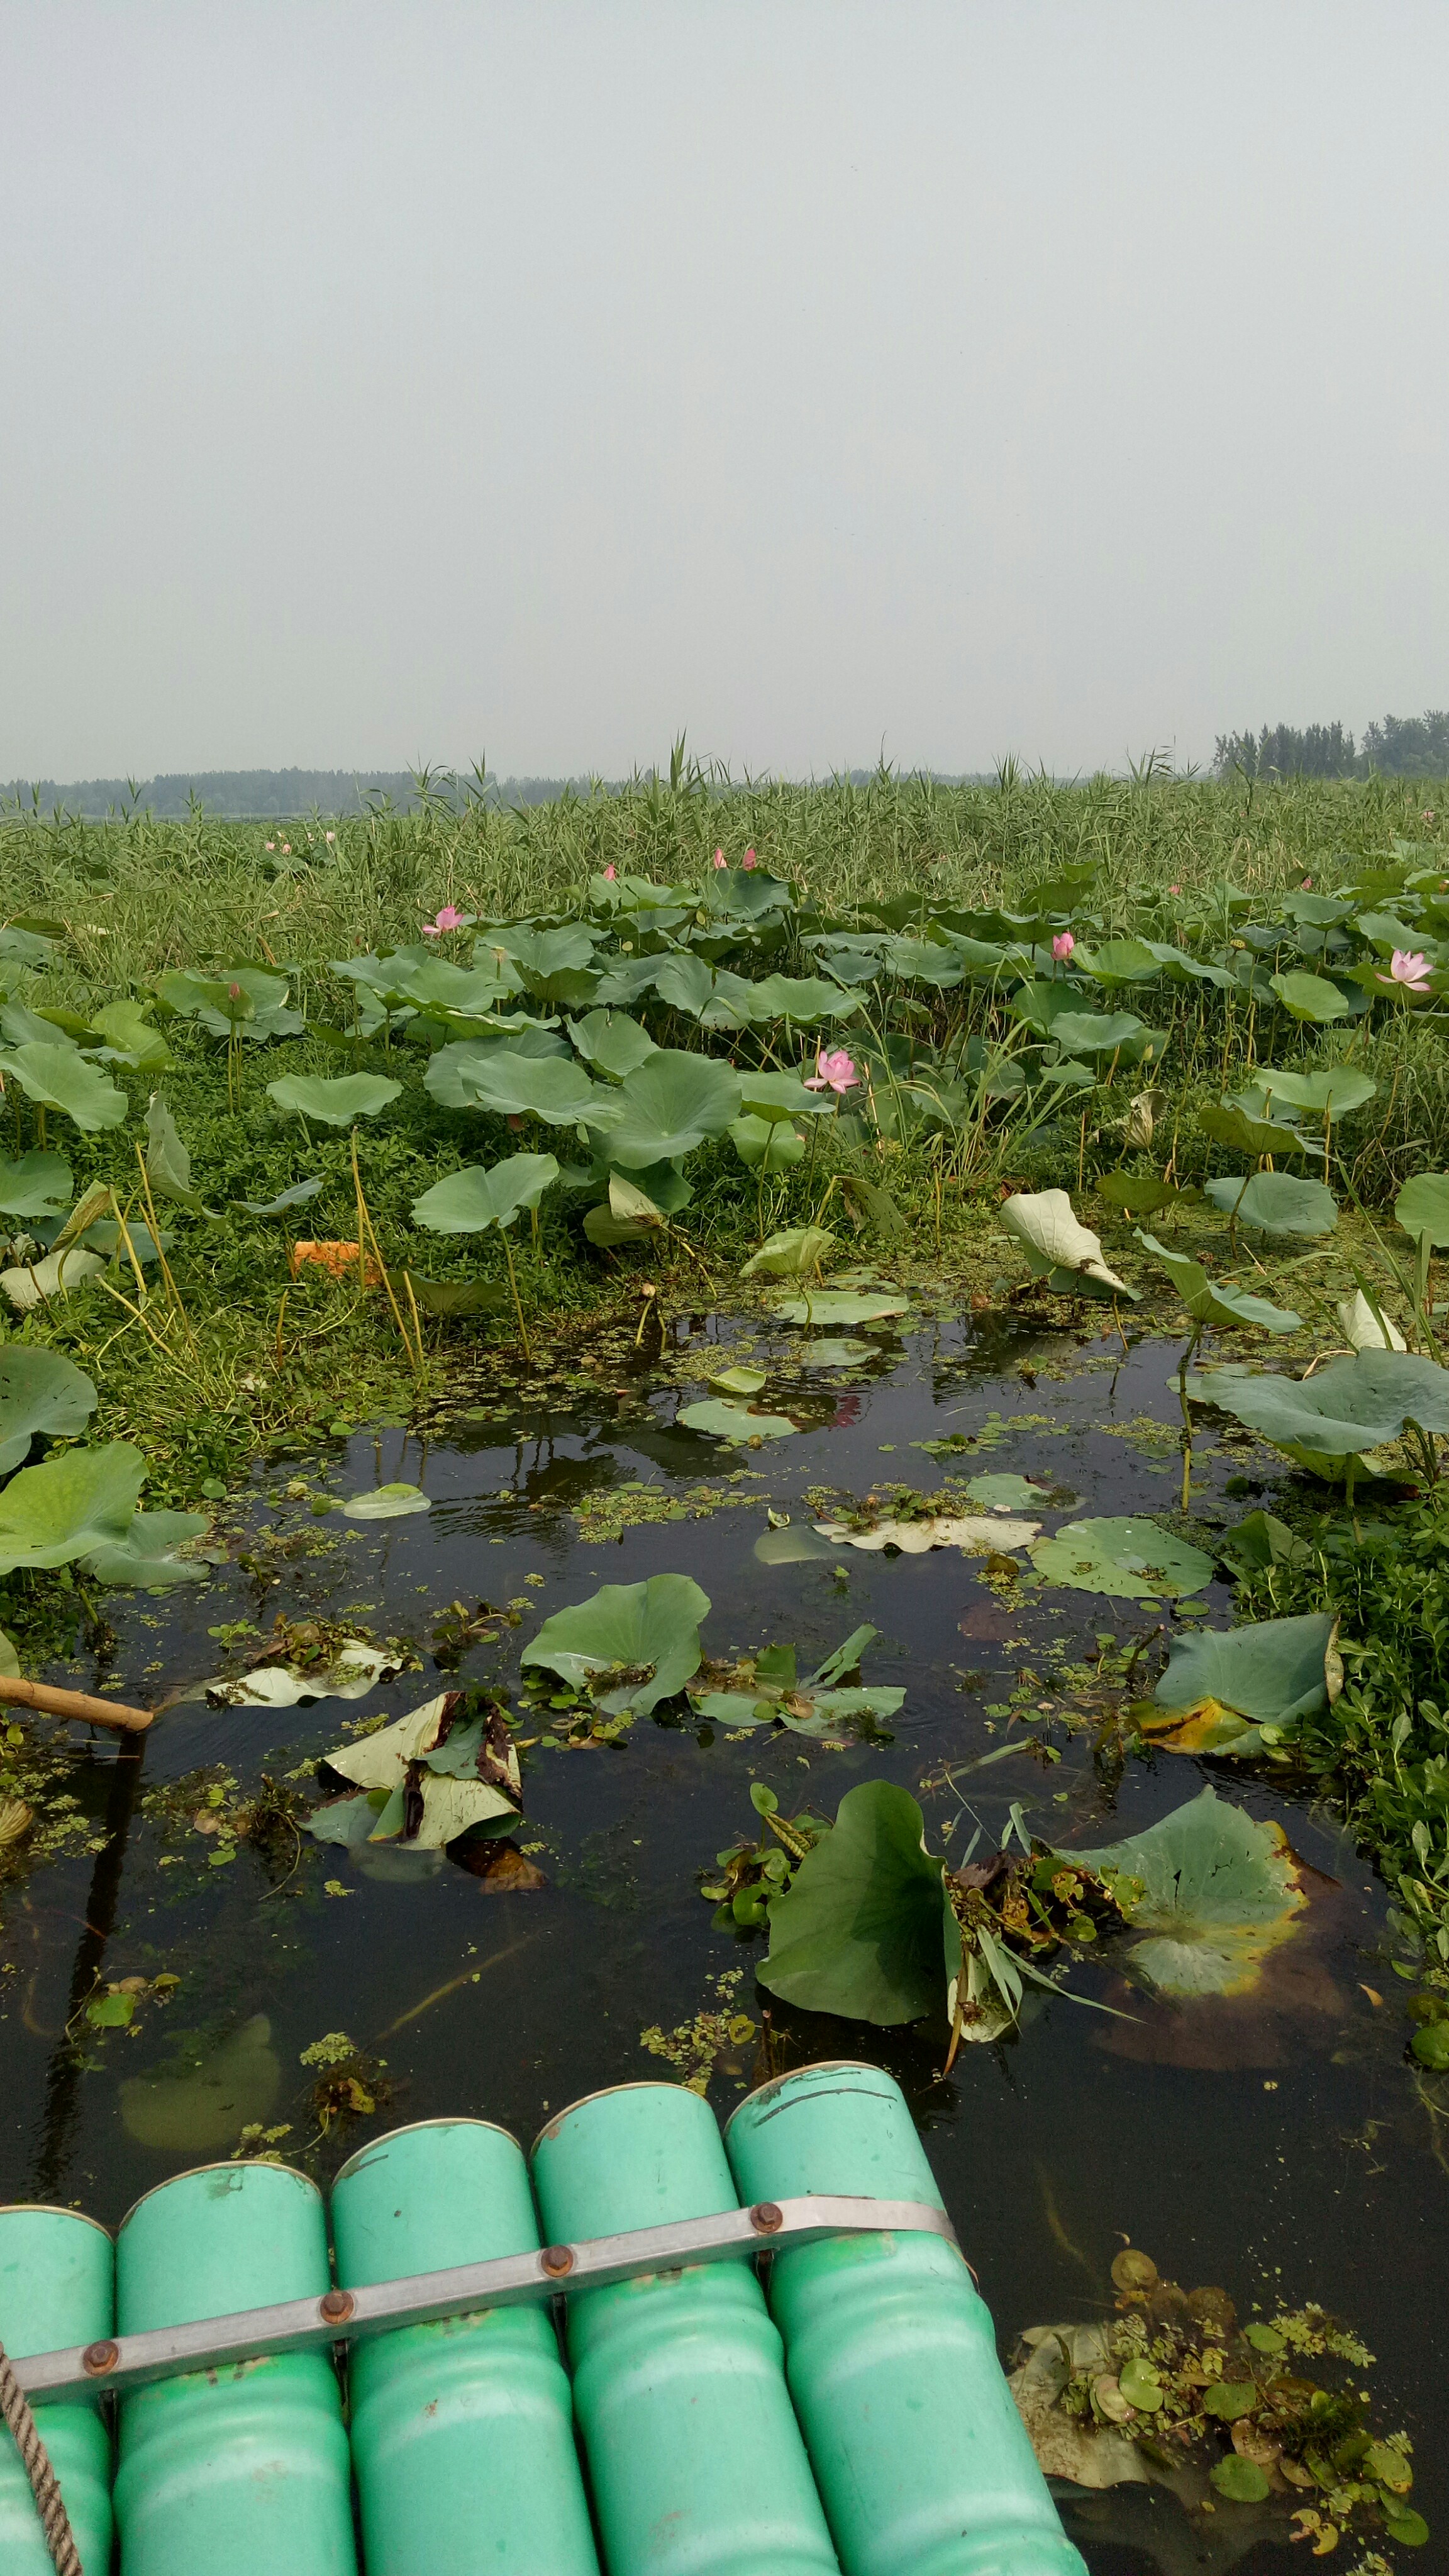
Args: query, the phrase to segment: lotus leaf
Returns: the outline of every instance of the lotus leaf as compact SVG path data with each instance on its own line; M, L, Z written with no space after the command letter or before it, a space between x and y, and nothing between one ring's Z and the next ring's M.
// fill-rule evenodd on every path
M711 1399L695 1402L681 1409L675 1419L680 1426L737 1443L763 1439L777 1439L793 1435L799 1426L782 1415L750 1412L743 1404Z
M0 1156L0 1214L24 1218L47 1219L60 1213L73 1196L73 1177L70 1166L57 1154L46 1151L32 1151L12 1163Z
M1057 1015L1052 1021L1050 1035L1067 1056L1112 1054L1128 1046L1144 1032L1144 1022L1130 1013L1101 1014L1088 1012L1068 1012Z
M272 1200L259 1203L244 1198L236 1203L254 1217L264 1218L279 1214L295 1206L309 1202L321 1192L325 1185L325 1178L319 1175L304 1180L285 1190Z
M1297 970L1272 976L1269 980L1274 994L1296 1021L1325 1026L1352 1013L1355 1006L1331 980L1306 971Z
M728 1367L710 1376L709 1384L715 1391L729 1396L750 1397L760 1392L767 1382L768 1373L765 1369L747 1366Z
M771 1565L826 1561L833 1555L831 1545L807 1525L791 1523L782 1528L766 1530L755 1542L754 1555L757 1561Z
M518 1154L490 1167L468 1166L437 1183L412 1204L413 1222L439 1233L468 1233L512 1225L522 1208L535 1208L560 1172L554 1156Z
M883 961L889 972L900 979L925 983L940 989L951 989L961 983L965 970L964 963L954 945L926 938L894 937L885 942Z
M308 1700L335 1696L351 1701L369 1694L381 1681L394 1679L401 1668L396 1658L363 1639L347 1639L340 1645L331 1663L312 1670L284 1661L259 1665L235 1675L222 1675L192 1685L178 1696L182 1702L206 1702L213 1706L249 1706L286 1707Z
M823 1019L837 1019L851 1016L859 1007L859 997L818 978L796 979L773 973L752 985L752 1017L757 1021L779 1018L807 1025Z
M1041 1523L1002 1516L936 1515L909 1521L883 1520L870 1530L853 1530L840 1521L814 1525L818 1535L836 1544L847 1544L868 1553L891 1548L903 1554L925 1553L936 1547L955 1546L967 1554L1005 1553L1030 1546L1040 1532Z
M259 2014L219 2045L198 2049L177 2062L122 2081L118 2098L125 2133L145 2147L173 2154L192 2154L233 2147L244 2124L263 2121L275 2104L283 2082L280 2063L270 2044L270 2022Z
M14 965L30 970L39 970L48 964L54 954L54 938L31 931L13 921L0 930L0 965ZM63 925L55 924L54 937L64 936Z
M53 1252L37 1263L13 1266L0 1273L0 1288L19 1312L31 1311L44 1302L69 1294L105 1268L105 1261L98 1253L70 1248L61 1253Z
M205 1515L165 1511L149 1513L137 1511L122 1539L110 1540L88 1551L81 1562L96 1581L158 1591L180 1584L209 1579L211 1568L206 1564L177 1556L174 1551L185 1542L203 1535L209 1526Z
M809 1344L796 1357L796 1366L831 1370L856 1367L863 1361L879 1356L877 1345L857 1339L848 1338L821 1338Z
M141 1451L129 1444L116 1442L97 1448L76 1448L19 1471L0 1493L0 1576L21 1567L53 1567L68 1563L104 1546L125 1543L147 1467Z
M502 1116L530 1115L556 1126L576 1126L585 1120L596 1129L607 1128L616 1113L616 1095L591 1082L581 1066L567 1058L540 1058L517 1053L506 1047L489 1052L473 1069L469 1080L475 1104Z
M199 1195L192 1188L190 1157L168 1105L159 1093L153 1093L148 1104L146 1119L147 1138L146 1173L153 1194L173 1200L194 1210L200 1207Z
M152 1004L123 999L105 1005L92 1015L94 1029L106 1040L106 1052L138 1068L160 1070L173 1060L163 1032L149 1018Z
M1144 1893L1130 1908L1134 1939L1124 1961L1125 1972L1156 1993L1178 2000L1246 1994L1259 1983L1267 1956L1295 1933L1306 1901L1299 1868L1278 1825L1258 1822L1209 1789L1144 1831L1110 1847L1061 1855L1098 1873L1117 1871L1139 1881Z
M1056 1020L1063 1015L1081 1016L1081 996L1069 983L1044 980L1021 984L1012 995L1009 1007L1012 1014L1043 1037L1052 1035Z
M896 1292L874 1292L834 1288L816 1290L812 1294L779 1300L771 1310L779 1320L795 1324L852 1325L873 1323L910 1312L909 1296Z
M570 1036L579 1055L611 1080L621 1081L659 1049L643 1028L626 1014L613 1014L606 1010L593 1010L583 1019L569 1021Z
M1410 1420L1426 1433L1449 1432L1449 1372L1427 1359L1396 1351L1369 1348L1339 1360L1302 1382L1273 1374L1254 1376L1215 1372L1205 1395L1310 1471L1331 1478L1342 1473L1346 1461L1398 1438Z
M770 1950L758 1978L771 1992L800 2007L891 2027L944 2012L949 1979L960 1970L961 1938L945 1888L943 1863L924 1851L922 1811L903 1788L877 1779L853 1788L842 1798L834 1825L800 1861L789 1889L770 1904Z
M813 1091L796 1073L767 1071L756 1069L737 1069L741 1095L745 1111L768 1121L830 1114L836 1108L836 1095L829 1090Z
M629 1074L608 1105L611 1115L606 1146L610 1161L632 1171L689 1153L711 1136L723 1134L740 1111L739 1082L733 1071L713 1058L678 1050L660 1050Z
M1042 1506L1044 1495L1042 1486L1015 1473L1003 1472L982 1474L970 1479L965 1490L971 1500L988 1510L1018 1510L1027 1505Z
M1386 1348L1403 1352L1407 1347L1404 1337L1380 1305L1377 1314L1361 1290L1356 1290L1353 1297L1339 1302L1335 1309L1345 1339L1354 1351Z
M1251 1114L1238 1102L1225 1102L1203 1106L1198 1113L1198 1125L1215 1144L1233 1151L1254 1156L1321 1153L1322 1148L1292 1125Z
M394 1723L325 1755L327 1766L361 1789L388 1793L366 1838L369 1843L397 1840L410 1851L438 1850L475 1827L514 1823L522 1802L516 1750L500 1723L455 1727L447 1725L450 1694L445 1692ZM437 1768L432 1757L452 1750L455 1735L463 1739L452 1758L461 1765L462 1777ZM414 1796L421 1806L414 1831L406 1831Z
M15 1079L23 1092L40 1106L67 1114L83 1132L96 1132L122 1124L127 1114L127 1096L73 1048L61 1043L30 1042L0 1053L0 1073Z
M1137 1518L1086 1518L1064 1525L1053 1537L1038 1539L1031 1549L1032 1562L1045 1580L1071 1588L1126 1599L1197 1593L1213 1577L1214 1559L1202 1551L1162 1530L1153 1520Z
M1277 1171L1257 1171L1244 1180L1231 1176L1208 1179L1204 1192L1213 1204L1237 1223L1272 1237L1320 1237L1336 1227L1338 1211L1331 1192L1319 1181L1302 1179Z
M1268 1301L1222 1283L1214 1283L1200 1265L1188 1257L1172 1251L1139 1229L1136 1238L1167 1272L1180 1299L1196 1325L1226 1328L1250 1325L1278 1334L1301 1330L1302 1319L1295 1311L1279 1309Z
M587 1600L554 1613L519 1659L524 1666L539 1665L578 1687L592 1674L619 1669L650 1674L647 1680L625 1684L603 1697L602 1706L611 1713L647 1714L660 1702L675 1695L698 1668L701 1655L698 1626L710 1609L709 1597L687 1576L667 1572L636 1584L605 1586Z
M429 1499L416 1485L402 1481L393 1481L351 1497L340 1505L343 1515L353 1520L374 1521L414 1515L428 1511L431 1507Z
M21 1344L0 1345L0 1475L22 1466L36 1434L70 1437L83 1431L98 1399L93 1381L60 1352Z
M666 1229L663 1210L646 1193L619 1173L610 1172L608 1203L591 1209L584 1218L584 1231L590 1241L604 1247L643 1240Z
M1417 1240L1426 1237L1434 1248L1449 1245L1449 1174L1421 1173L1409 1180L1400 1191L1395 1202L1395 1217L1398 1225Z
M1031 1271L1054 1287L1064 1283L1067 1293L1102 1292L1135 1299L1137 1294L1106 1265L1099 1238L1077 1220L1066 1191L1054 1189L1038 1193L1018 1193L1006 1200L999 1210L1000 1221L1023 1245Z
M1097 1194L1132 1217L1149 1216L1161 1210L1183 1204L1198 1197L1196 1190L1179 1188L1170 1182L1152 1175L1138 1176L1117 1172L1105 1176L1097 1182Z
M240 966L221 970L217 978L208 978L186 970L171 970L161 976L157 989L163 1001L182 1016L195 1016L215 1037L243 1036L257 1044L275 1037L299 1034L305 1026L304 1014L287 1008L287 978L258 967Z
M1136 938L1108 940L1093 949L1079 946L1072 959L1073 970L1085 973L1105 986L1151 980L1161 973L1163 961L1153 945Z
M1340 1064L1303 1074L1259 1066L1253 1074L1253 1087L1266 1098L1308 1114L1331 1117L1335 1122L1375 1098L1379 1086L1367 1073L1354 1065Z
M785 1120L770 1120L752 1115L745 1115L731 1122L728 1132L745 1168L773 1173L793 1168L803 1161L806 1149L804 1140Z
M1335 1623L1328 1613L1267 1620L1222 1632L1202 1631L1174 1639L1168 1665L1155 1690L1157 1703L1177 1720L1224 1709L1260 1725L1291 1731L1301 1719L1326 1707L1330 1697L1329 1659Z
M779 1277L805 1277L817 1274L836 1239L832 1230L815 1225L774 1233L742 1267L740 1276L746 1277L761 1273Z
M568 1052L564 1041L550 1028L527 1023L515 1025L499 1022L497 1038L484 1043L476 1039L459 1040L439 1048L431 1057L424 1075L424 1089L444 1106L469 1109L481 1103L474 1081L479 1069L505 1048L512 1057L565 1060Z
M282 1109L333 1127L347 1127L360 1118L375 1116L401 1094L402 1084L379 1076L361 1073L337 1077L286 1075L266 1085L268 1096Z
M442 1316L452 1316L494 1311L508 1304L508 1290L503 1283L478 1279L456 1280L437 1280L406 1267L402 1276L422 1312Z

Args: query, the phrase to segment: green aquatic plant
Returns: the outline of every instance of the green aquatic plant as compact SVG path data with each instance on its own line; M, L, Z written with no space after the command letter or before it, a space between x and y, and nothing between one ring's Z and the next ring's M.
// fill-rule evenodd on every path
M36 1436L69 1438L84 1432L98 1399L94 1381L63 1354L23 1343L0 1347L0 1476L23 1466Z
M708 1688L689 1690L690 1702L698 1715L735 1731L778 1722L791 1732L817 1737L831 1737L845 1722L865 1720L872 1726L900 1710L906 1695L903 1687L842 1687L846 1676L859 1668L862 1656L881 1633L869 1624L857 1627L809 1676L798 1675L796 1649L790 1644L767 1647L735 1666L712 1670Z
M401 1083L379 1076L360 1073L337 1077L286 1075L266 1085L267 1094L279 1108L299 1115L305 1123L311 1121L339 1128L352 1126L358 1118L372 1118L402 1094Z
M700 1667L699 1622L709 1614L710 1599L690 1577L666 1572L636 1584L604 1586L587 1600L552 1614L523 1653L520 1664L550 1670L568 1684L590 1690L608 1715L646 1716L663 1701L675 1696Z

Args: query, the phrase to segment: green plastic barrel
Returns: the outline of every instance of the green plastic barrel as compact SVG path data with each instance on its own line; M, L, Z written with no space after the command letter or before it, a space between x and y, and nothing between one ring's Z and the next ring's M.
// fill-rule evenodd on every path
M747 2261L673 2268L570 2298L567 2329L576 2398L608 2576L814 2576L838 2569L785 2385L780 2341ZM534 2180L546 2234L559 2243L716 2214L738 2206L715 2119L703 2099L684 2088L641 2083L590 2096L550 2121L532 2151Z
M571 2395L548 2306L496 2308L362 2339L353 2347L350 2372L352 2454L361 2506L364 2563L391 2576L597 2576L598 2567L573 2431ZM509 2132L474 2120L434 2120L399 2129L354 2156L338 2176L330 2205L339 2283L350 2288L533 2250L540 2242L524 2153Z
M12 2360L108 2338L113 2331L114 2257L110 2234L94 2222L63 2208L23 2206L0 2209L0 2341ZM83 2398L37 2404L34 2418L52 2464L86 2576L108 2576L112 2547L111 2447L99 2400ZM7 2576L53 2576L52 2563L28 2478L9 2430L0 2423L0 2566Z
M115 2503L126 2576L356 2576L347 2444L332 2357L325 2350L263 2357L162 2382L122 2398ZM283 2166L229 2162L186 2173L152 2190L125 2217L117 2239L117 2321L122 2335L221 2316L273 2303L325 2294L331 2285L323 2202L311 2180Z
M845 2576L1086 2576L1082 2560L1064 2533L1002 2372L991 2318L959 2254L938 2235L904 2234L838 2238L773 2257L769 2307L784 2337L790 2389ZM736 2108L725 2133L729 2159L742 2200L749 2204L812 2194L870 2195L943 2205L903 2095L888 2073L871 2065L832 2063L806 2067L762 2087Z

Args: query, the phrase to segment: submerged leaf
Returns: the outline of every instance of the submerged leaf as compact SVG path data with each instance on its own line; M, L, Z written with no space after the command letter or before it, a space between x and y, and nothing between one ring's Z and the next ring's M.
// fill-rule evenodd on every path
M121 2082L119 2096L121 2123L129 2137L146 2147L171 2153L194 2153L233 2146L244 2123L264 2120L276 2101L281 2085L281 2066L270 2044L270 2023L265 2015L256 2015L228 2039L178 2062Z

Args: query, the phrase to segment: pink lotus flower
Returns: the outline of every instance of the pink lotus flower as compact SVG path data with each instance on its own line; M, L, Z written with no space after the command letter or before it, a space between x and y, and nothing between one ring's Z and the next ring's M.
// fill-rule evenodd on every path
M844 1049L828 1050L822 1048L818 1051L816 1076L805 1079L805 1087L812 1090L830 1089L838 1095L855 1086L858 1078L853 1061Z
M727 864L722 848L717 847L713 859L713 866L717 871L725 868Z
M1436 819L1435 811L1431 810L1426 810L1421 813L1421 821L1428 824L1433 824Z
M453 905L444 905L439 909L435 922L422 924L423 936L438 936L458 929L463 926L464 918L461 912Z
M746 850L742 864L745 870L753 870L758 866L757 854L752 846Z
M1170 895L1175 896L1180 896L1181 892L1181 888L1180 884L1172 884L1168 890Z
M277 846L275 841L268 841L263 845L270 850L274 850Z
M1424 953L1395 950L1391 956L1390 976L1377 978L1382 984L1397 983L1415 994L1424 995L1430 991L1428 959Z
M336 836L335 831L329 830L324 833L324 839L326 843L331 844L335 842Z
M1073 934L1068 930L1055 935L1052 942L1052 953L1055 961L1064 961L1070 958L1074 951L1075 945Z
M603 871L605 881L612 882L616 881L616 866L611 862Z
M283 855L291 855L291 844L283 842L281 846Z
M1313 881L1311 876L1305 876L1301 881L1300 890L1311 890Z

